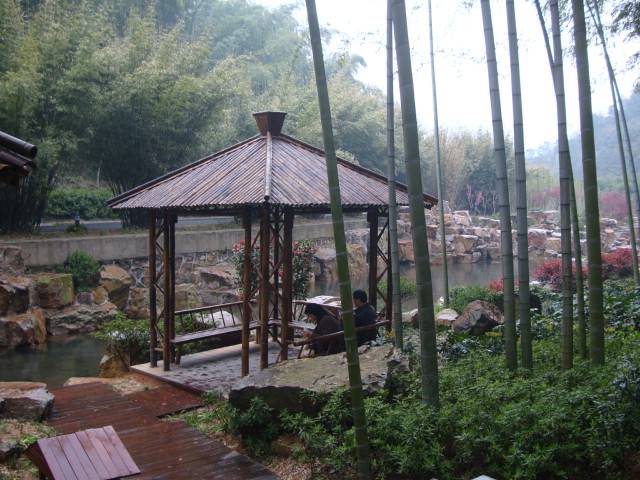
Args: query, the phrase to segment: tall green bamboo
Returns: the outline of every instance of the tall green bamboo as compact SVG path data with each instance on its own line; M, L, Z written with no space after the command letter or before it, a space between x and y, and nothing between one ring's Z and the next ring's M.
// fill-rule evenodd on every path
M593 8L589 0L587 4L591 18L595 26L599 36L607 66L610 84L618 144L625 195L627 206L627 217L630 233L630 243L633 255L632 261L632 265L634 280L637 286L640 286L640 274L638 268L638 255L632 205L626 163L626 159L622 134L622 130L619 111L622 103L616 96L616 87L617 83L615 73L611 64L597 4ZM629 152L631 150L629 145Z
M591 97L590 78L588 58L585 17L583 0L572 0L575 47L578 80L583 171L586 223L589 290L589 308L590 340L589 351L591 360L594 365L602 365L605 361L604 328L601 246L600 241L600 220L598 200L598 191Z
M582 357L586 359L587 353L584 294L584 287L582 271L582 251L580 241L580 231L574 180L570 153L568 147L568 139L566 119L566 107L564 85L563 61L559 17L556 4L555 12L552 16L554 39L555 60L551 47L548 34L539 0L534 0L546 48L549 65L552 76L556 98L556 105L558 121L558 133L559 153L561 143L568 160L567 164L570 178L570 195L571 227L573 243L573 250L575 254L577 307L578 333L578 350Z
M565 370L573 367L573 296L572 281L571 228L570 197L571 196L569 171L570 167L570 157L568 139L566 135L567 128L566 123L566 113L563 87L556 96L556 108L558 115L558 138L560 185L561 253L562 261L562 310L561 333L561 368ZM552 21L552 31L554 42L554 84L564 84L563 70L557 69L557 59L562 57L559 23L559 13L557 0L551 0L550 6Z
M435 67L432 15L432 1L428 0L429 28L431 68L432 93L433 103L434 138L435 149L437 193L439 201L438 207L439 213L439 230L441 242L442 259L443 291L444 305L449 307L449 292L448 271L444 215L443 191L444 192L443 184L441 158L437 97Z
M410 215L412 227L412 238L415 255L416 273L416 283L418 306L418 320L420 332L420 352L422 381L421 392L423 401L436 407L439 405L439 388L436 337L430 264L426 230L424 202L420 165L419 141L407 24L405 4L404 0L392 0L393 31L395 39L404 141L406 170L410 203Z
M397 227L397 214L395 168L395 142L394 111L393 50L393 35L392 0L387 0L387 41L386 45L387 63L387 96L386 100L387 126L388 176L389 204L388 210L391 265L392 295L392 322L396 349L403 350L403 331L401 302L400 279Z
M505 146L500 97L497 64L490 6L489 0L481 0L481 4L490 92L495 157L496 161L496 173L499 192L499 202L501 237L501 253L505 319L504 328L506 363L509 370L515 370L517 366L517 353L515 325L514 278L512 234Z
M352 305L352 296L340 190L329 98L323 55L321 38L315 0L306 0L310 39L312 50L322 129L331 206L337 266L340 287L341 309L348 365L348 371L356 441L358 477L362 480L368 480L370 476L370 452L368 439L356 335Z
M509 43L511 75L513 118L514 124L514 143L516 187L517 235L518 277L518 297L520 322L522 366L529 369L533 368L532 338L531 331L528 241L527 200L526 179L526 165L521 90L517 29L514 0L507 0L506 3Z

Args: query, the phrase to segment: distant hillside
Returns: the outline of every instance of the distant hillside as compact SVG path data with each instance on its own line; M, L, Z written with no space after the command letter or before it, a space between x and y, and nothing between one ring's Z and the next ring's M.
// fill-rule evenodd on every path
M614 177L620 177L621 171L614 115L611 107L607 115L594 115L594 123L596 150L596 156L599 178ZM624 105L630 133L634 155L640 161L640 94L635 94L624 100ZM528 152L527 161L532 165L541 165L556 173L558 169L557 146L556 142L550 142L538 148ZM582 178L581 148L579 135L575 135L570 138L570 147L574 172L577 178Z

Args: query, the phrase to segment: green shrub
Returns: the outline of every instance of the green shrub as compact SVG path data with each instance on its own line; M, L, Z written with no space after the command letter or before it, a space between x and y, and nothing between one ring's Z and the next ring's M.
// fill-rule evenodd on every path
M147 361L149 357L149 344L150 340L148 323L144 321L128 319L123 313L118 312L114 320L103 325L94 335L98 338L105 341L107 353L113 355L127 365L130 365Z
M469 303L476 300L481 300L495 305L502 309L502 293L493 290L487 287L473 285L471 286L462 286L451 289L450 294L450 307L459 313L463 312Z
M65 231L66 233L75 234L84 234L88 232L88 231L87 227L81 224L75 225L77 224L73 224L66 227Z
M405 277L400 277L400 293L402 298L408 298L416 296L416 285L415 281ZM382 292L386 292L387 287L387 283L386 279L381 281L379 285Z
M49 195L45 215L49 217L66 219L73 218L78 212L82 219L107 218L117 218L114 213L105 203L113 196L109 189L63 188L52 191Z
M101 265L92 256L85 252L81 251L75 251L67 256L62 266L56 270L63 273L71 273L73 278L74 287L76 291L88 291L97 286L99 282Z
M273 411L263 400L258 397L254 397L250 402L249 408L243 412L230 406L224 427L229 433L240 434L244 447L255 456L260 457L267 455L271 452L271 442L278 436L279 430L277 423L274 420L274 415Z

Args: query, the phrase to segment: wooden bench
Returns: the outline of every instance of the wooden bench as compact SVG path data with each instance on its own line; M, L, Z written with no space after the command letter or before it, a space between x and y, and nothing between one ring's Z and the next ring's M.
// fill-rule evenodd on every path
M38 468L45 477L54 480L109 480L139 474L140 470L125 447L112 426L85 430L71 434L58 436L39 440L26 451L26 455Z

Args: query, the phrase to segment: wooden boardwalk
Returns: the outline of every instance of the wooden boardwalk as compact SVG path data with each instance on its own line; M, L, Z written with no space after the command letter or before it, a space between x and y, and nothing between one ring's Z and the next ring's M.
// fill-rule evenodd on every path
M161 421L156 417L199 406L199 398L186 392L167 386L146 392L140 392L124 396L119 394L106 384L90 383L60 388L53 391L55 397L54 408L49 422L60 434L68 434L80 430L112 425L142 473L126 478L137 479L224 479L272 480L277 478L272 472L245 456L204 435L180 421Z

